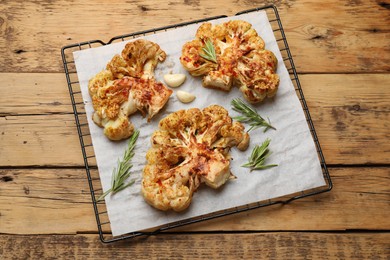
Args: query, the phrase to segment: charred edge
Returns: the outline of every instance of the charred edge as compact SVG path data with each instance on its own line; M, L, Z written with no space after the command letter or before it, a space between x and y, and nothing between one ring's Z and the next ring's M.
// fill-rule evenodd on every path
M0 178L0 181L4 182L8 182L13 181L13 178L10 176L4 176Z
M379 2L378 5L386 9L390 9L390 4L385 2Z

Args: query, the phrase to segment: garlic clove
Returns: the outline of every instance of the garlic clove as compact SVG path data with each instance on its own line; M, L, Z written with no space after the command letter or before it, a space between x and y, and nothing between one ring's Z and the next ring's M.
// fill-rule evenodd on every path
M192 94L185 91L178 90L176 94L178 99L183 103L189 103L193 101L196 97L196 96Z
M172 88L178 87L183 84L186 79L186 75L184 74L167 74L163 76L165 83L170 87L174 87Z

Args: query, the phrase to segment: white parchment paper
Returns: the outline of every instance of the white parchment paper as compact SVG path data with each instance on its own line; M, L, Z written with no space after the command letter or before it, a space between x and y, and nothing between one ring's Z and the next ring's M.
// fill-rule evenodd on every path
M194 107L203 108L211 104L218 104L228 109L231 116L239 115L230 108L230 101L237 97L243 98L237 87L228 93L201 87L201 79L190 76L181 65L179 59L183 44L193 39L199 24L192 25L143 37L157 43L167 54L167 60L158 66L155 72L156 79L162 81L163 75L170 72L187 74L187 79L184 85L176 89L164 109L149 123L138 113L130 117L136 128L141 130L133 159L132 178L135 184L116 194L105 198L113 236L151 228L200 215L277 197L325 185L317 153L302 109L283 61L265 11L260 11L247 14L215 20L211 22L217 24L228 20L239 19L250 22L264 40L268 49L274 52L279 62L277 72L280 77L280 85L276 96L255 107L264 118L269 117L276 130L268 130L265 134L261 128L250 132L251 140L250 146L246 152L241 152L234 148L230 151L232 155L231 170L238 178L228 182L218 191L202 185L194 195L192 203L186 211L178 213L172 212L164 212L154 209L145 202L141 194L142 169L146 163L145 155L150 146L150 136L158 127L158 121L168 114L178 110ZM88 121L102 185L104 191L110 188L111 176L113 170L126 148L126 141L116 142L109 141L103 134L103 130L94 124L91 118L93 110L87 86L89 79L102 70L115 54L120 53L127 42L122 42L74 52L74 56L77 72L88 117ZM255 145L263 142L267 137L272 140L269 147L272 153L266 164L278 164L278 166L267 170L250 172L247 168L239 167L246 161ZM184 90L195 94L197 98L191 104L183 104L176 99L176 90Z

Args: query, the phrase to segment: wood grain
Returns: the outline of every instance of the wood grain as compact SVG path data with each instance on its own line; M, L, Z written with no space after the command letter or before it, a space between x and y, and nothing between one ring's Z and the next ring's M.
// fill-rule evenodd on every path
M388 186L390 175L390 168L386 167L382 168L331 168L330 172L334 185L332 191L292 202L283 206L279 205L261 208L175 229L180 232L195 231L269 231L286 230L290 231L321 230L390 230L390 221L388 216L390 193ZM19 234L75 234L81 232L98 232L95 220L85 171L81 169L2 169L0 173L0 233ZM102 222L106 221L106 214L101 214ZM105 207L100 207L98 212L105 212ZM104 224L104 230L109 232L109 226ZM99 190L99 185L95 185L95 189Z
M35 115L52 114L69 113L73 112L65 75L65 73L0 73L1 89L7 90L0 96L0 116Z
M327 163L332 164L389 164L390 152L389 132L390 112L388 102L390 98L390 74L325 74L318 75L300 75L302 86ZM8 90L5 94L0 96L0 130L0 166L23 166L34 165L51 166L55 165L68 166L79 166L83 165L79 142L72 109L64 75L55 73L44 74L40 73L0 73L0 80ZM367 88L372 84L375 88Z
M390 108L389 104L390 96L390 81L389 74L383 75L353 74L355 75L302 75L300 78L305 97L320 141L325 155L327 162L331 164L374 164L379 163L390 164L390 142L386 141L390 139Z
M243 259L371 259L379 260L390 258L389 247L390 233L384 233L295 233L285 233L213 234L171 234L152 236L131 241L122 241L107 245L100 242L96 235L58 235L20 236L0 235L0 255L5 259L43 258L48 259L60 257L66 259L70 258L81 259L104 259L111 258L115 251L115 258L121 259L130 257L138 259L235 259L239 256Z
M347 72L390 72L389 17L386 2L373 0L367 1L334 0L317 3L310 1L295 1L291 0L281 1L237 1L233 0L221 1L158 1L152 0L140 1L98 1L69 2L65 0L55 1L4 1L0 8L0 54L0 72L63 72L60 53L61 47L69 44L98 39L106 41L115 36L199 19L219 15L233 15L238 12L272 3L278 7L290 46L299 72L309 73L318 72L336 73Z
M2 145L0 147L0 165L7 166L48 166L52 165L61 166L72 166L76 165L81 166L83 162L78 135L76 130L74 116L69 113L64 115L55 115L49 116L41 115L0 117L0 141Z
M93 1L39 0L30 1L14 0L2 0L0 7L0 259L96 259L101 258L176 259L390 259L389 183L390 173L390 115L389 111L390 87L390 2L386 0L335 0L323 1L301 0L218 0L214 1L194 0ZM278 9L304 92L330 172L334 186L330 192L281 205L262 208L175 229L170 233L107 244L103 244L99 241L93 208L65 78L60 50L65 45L96 39L106 41L115 36L218 15L230 15L267 4L275 4ZM107 221L104 205L99 205L101 221ZM97 179L94 187L97 193L101 192ZM93 179L97 178L97 169L92 167ZM110 233L109 225L103 225L104 231ZM95 165L93 157L90 165ZM92 147L86 153L92 153Z
M0 221L1 225L0 232L3 233L48 234L52 233L65 234L97 230L97 227L86 177L85 170L65 170L57 169L37 170L22 169L18 170L0 170Z

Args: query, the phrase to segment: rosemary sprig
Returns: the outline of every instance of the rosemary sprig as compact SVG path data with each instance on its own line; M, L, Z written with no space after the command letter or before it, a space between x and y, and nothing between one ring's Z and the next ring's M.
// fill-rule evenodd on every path
M133 158L135 145L139 135L139 130L136 130L130 138L128 142L128 146L123 156L122 160L118 160L118 167L114 168L111 180L111 188L102 194L97 200L98 202L104 199L108 194L112 192L112 194L116 193L128 187L134 183L134 180L129 182L130 183L125 184L125 182L130 176L130 170L132 167L131 159Z
M208 39L205 44L205 47L202 48L203 53L199 53L201 54L199 55L205 59L206 59L215 63L217 63L217 60L215 48L212 41L209 39Z
M240 166L245 167L246 167L251 169L251 171L255 170L259 170L266 169L277 166L277 164L266 165L264 164L266 159L268 158L271 153L268 148L269 144L271 140L267 138L262 144L261 146L257 145L253 149L248 162Z
M276 130L276 128L272 126L270 121L268 117L268 122L262 117L260 116L256 110L249 105L247 104L239 98L238 98L231 100L232 109L242 114L241 116L237 116L232 118L240 122L250 123L248 124L251 126L248 132L254 129L261 127L265 127L264 132L271 128L275 130Z

